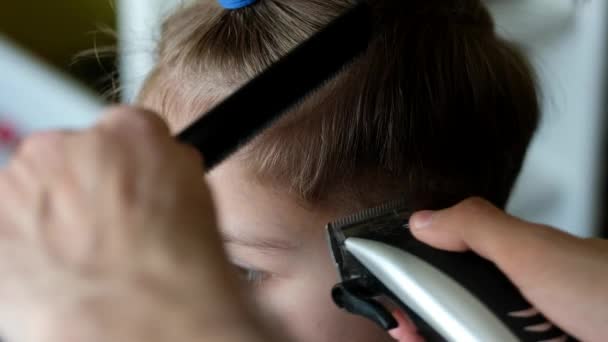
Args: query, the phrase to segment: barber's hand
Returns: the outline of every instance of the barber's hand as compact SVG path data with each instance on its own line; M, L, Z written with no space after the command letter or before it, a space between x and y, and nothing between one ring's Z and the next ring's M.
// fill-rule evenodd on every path
M414 215L410 222L414 235L419 239L437 248L452 251L461 251L472 250L495 263L514 283L528 300L538 308L546 317L578 339L585 341L606 341L608 337L608 241L596 239L581 239L549 227L528 223L508 215L481 199L470 199L452 208L436 212L421 212Z
M229 270L217 233L212 204L205 181L201 158L191 149L174 141L164 123L154 114L128 108L118 108L108 112L97 126L84 132L49 133L37 135L25 141L8 167L0 172L0 334L7 342L136 341L242 341L241 332L255 329L244 310L235 280Z

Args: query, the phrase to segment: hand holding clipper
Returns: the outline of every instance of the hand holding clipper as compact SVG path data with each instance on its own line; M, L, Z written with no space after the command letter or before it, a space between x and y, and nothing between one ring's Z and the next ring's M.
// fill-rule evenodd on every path
M471 252L461 253L438 251L414 239L409 228L409 215L405 202L396 202L329 224L328 231L333 254L343 282L337 285L333 292L335 303L349 311L370 318L388 330L397 326L389 310L377 300L382 297L387 298L410 314L423 336L432 341L569 341L569 337L553 325L532 306L494 264ZM467 248L461 248L454 251L465 252Z
M420 240L437 248L453 251L471 250L496 264L513 282L526 298L554 323L582 341L605 341L608 337L608 297L605 292L608 287L608 241L600 239L584 239L575 237L553 228L529 223L508 215L483 200L477 199L469 199L452 208L436 212L426 212L415 214L410 221L413 235Z

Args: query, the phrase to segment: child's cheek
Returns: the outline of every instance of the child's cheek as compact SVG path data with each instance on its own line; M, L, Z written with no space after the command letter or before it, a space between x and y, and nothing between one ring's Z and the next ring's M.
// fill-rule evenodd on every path
M329 298L329 290L331 286L327 282L323 282L325 286L321 284L322 280L312 274L300 274L293 278L285 279L273 286L274 290L264 289L258 298L265 316L275 322L275 328L283 329L295 342L320 342L342 340L333 338L336 334L332 333L337 324L336 313L333 304Z
M259 289L258 300L267 319L271 324L271 328L279 332L283 332L295 342L329 342L338 341L361 342L374 342L393 341L388 335L372 323L339 310L333 303L330 296L331 289L336 282L335 271L329 261L318 254L305 257L298 258L300 264L293 267L293 276L285 279L277 279L276 283Z

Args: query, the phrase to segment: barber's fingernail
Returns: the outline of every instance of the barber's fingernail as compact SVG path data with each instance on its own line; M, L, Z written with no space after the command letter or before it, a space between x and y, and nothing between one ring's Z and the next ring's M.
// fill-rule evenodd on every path
M431 225L435 211L420 211L422 212L418 212L413 215L410 221L410 225L412 229L423 229L428 227Z

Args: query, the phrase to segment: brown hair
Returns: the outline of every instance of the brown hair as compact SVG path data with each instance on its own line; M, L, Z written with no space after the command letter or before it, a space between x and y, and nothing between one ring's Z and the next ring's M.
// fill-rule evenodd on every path
M381 33L364 56L338 77L287 115L240 153L258 179L284 188L310 203L332 200L339 193L363 206L406 193L414 208L445 206L472 195L485 197L497 205L504 206L520 169L529 143L539 121L539 105L533 70L515 46L497 36L491 16L479 0L371 0ZM272 63L352 5L355 0L261 0L252 6L234 11L223 10L212 0L202 0L176 13L166 21L159 47L159 60L142 93L140 101L167 115L195 115L205 110Z

